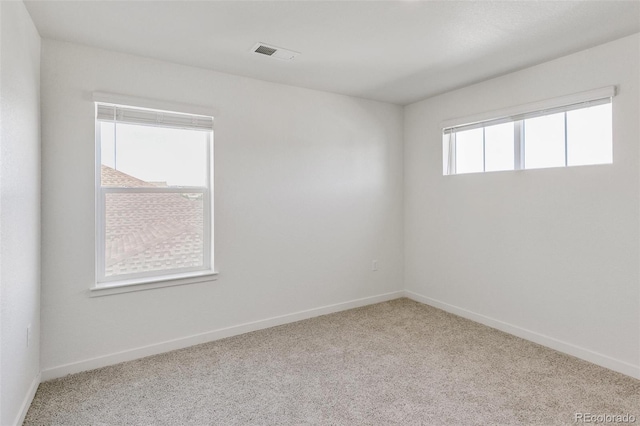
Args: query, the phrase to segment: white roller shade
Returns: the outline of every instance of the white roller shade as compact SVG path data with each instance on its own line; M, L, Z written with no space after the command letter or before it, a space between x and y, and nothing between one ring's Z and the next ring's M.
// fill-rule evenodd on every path
M147 109L136 108L110 104L96 103L96 120L122 123L186 129L194 130L213 131L213 117Z

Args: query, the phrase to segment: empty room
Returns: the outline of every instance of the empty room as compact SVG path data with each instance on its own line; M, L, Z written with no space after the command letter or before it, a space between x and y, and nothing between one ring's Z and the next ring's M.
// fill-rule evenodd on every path
M640 1L189 1L64 1L0 0L0 425L481 425L640 424Z

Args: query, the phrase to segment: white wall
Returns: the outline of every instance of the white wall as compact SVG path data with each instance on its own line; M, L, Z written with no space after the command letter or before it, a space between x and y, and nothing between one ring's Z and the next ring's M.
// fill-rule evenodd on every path
M90 364L81 361L253 321L400 290L402 286L402 164L403 110L397 106L281 85L72 44L44 40L42 60L43 212L42 366L45 378L116 360L112 357ZM215 194L216 264L221 276L213 282L91 298L88 293L94 278L94 113L91 95L94 90L211 107L220 111L215 120ZM380 271L371 272L371 260L380 260Z
M524 335L621 371L637 374L640 363L640 198L638 134L639 40L637 35L411 105L404 109L404 159L402 107L281 85L61 42L42 42L43 224L42 367L47 378L152 352L165 342L214 331L301 311L394 292L404 287L425 301ZM92 298L88 294L94 278L93 90L211 107L219 111L216 120L216 261L220 279L213 282ZM620 91L614 102L614 165L451 176L442 177L440 121L595 88L615 84ZM380 272L371 272L372 259L380 260Z
M410 105L405 108L405 288L422 296L422 300L544 343L628 374L640 375L639 182L639 53L639 36L635 35L559 59ZM442 176L442 147L440 122L446 120L601 87L616 84L620 93L613 100L614 165L446 176Z
M40 286L40 126L39 122L40 62L40 37L22 2L0 2L0 50L1 54L0 79L1 119L0 142L0 333L0 425L10 425L21 421L20 417L24 414L39 382ZM27 348L27 328L30 324L32 332L31 343Z

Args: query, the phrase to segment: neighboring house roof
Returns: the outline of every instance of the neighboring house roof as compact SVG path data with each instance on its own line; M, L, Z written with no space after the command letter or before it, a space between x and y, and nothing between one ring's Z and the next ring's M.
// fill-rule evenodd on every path
M108 193L106 197L105 264L106 276L188 267L203 266L203 198L175 193ZM102 186L129 187L159 187L103 165L101 169Z

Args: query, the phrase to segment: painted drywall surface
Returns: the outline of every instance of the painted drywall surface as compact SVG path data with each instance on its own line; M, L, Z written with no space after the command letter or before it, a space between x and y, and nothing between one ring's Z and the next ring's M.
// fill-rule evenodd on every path
M410 105L405 108L405 288L430 298L557 339L635 366L639 365L640 329L639 236L639 35L634 35L553 61ZM602 87L617 84L619 92L613 102L614 163L610 165L449 176L442 176L442 142L440 125L442 121Z
M78 361L257 320L402 289L402 107L271 83L44 39L42 61L43 203L43 315L42 370ZM94 278L94 113L91 95L95 90L215 108L215 236L216 266L220 273L218 281L93 298L88 297ZM380 260L380 270L372 273L372 259Z
M0 159L0 250L1 322L0 398L1 410L0 424L7 425L15 423L32 384L39 374L40 292L40 134L39 115L40 65L40 38L22 2L0 2L1 16L1 71L0 92L2 117ZM27 325L31 325L31 342L27 348Z

